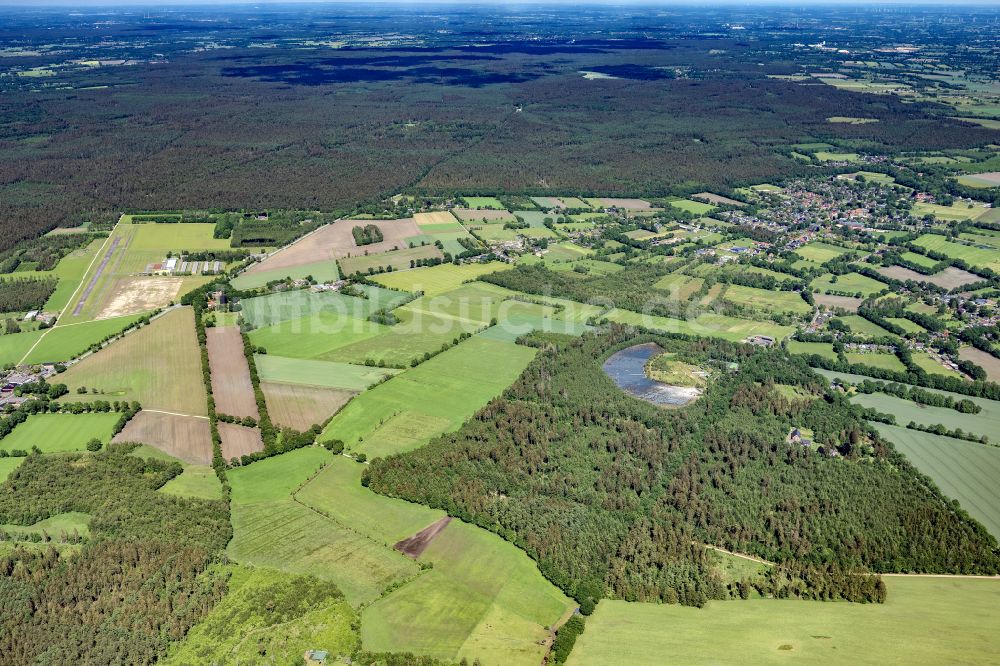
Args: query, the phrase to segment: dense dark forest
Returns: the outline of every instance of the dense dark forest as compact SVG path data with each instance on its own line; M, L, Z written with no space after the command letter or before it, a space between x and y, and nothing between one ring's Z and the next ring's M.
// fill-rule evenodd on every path
M182 470L180 465L128 455L134 445L119 445L98 454L49 456L31 455L7 480L0 495L0 523L30 525L55 515L73 511L91 514L90 535L77 552L36 544L0 557L0 664L49 663L151 663L164 654L170 641L177 641L225 594L225 581L216 580L206 583L199 577L213 556L223 549L232 534L226 502L184 499L155 491Z
M327 49L300 46L308 40L332 38L309 11L271 17L272 23L249 21L239 14L180 17L163 23L120 14L109 38L107 24L70 18L42 32L31 15L12 14L0 37L46 45L67 38L68 57L90 58L114 36L114 58L135 57L128 67L58 66L51 82L7 76L0 87L0 249L55 226L111 219L123 209L315 209L336 212L399 190L435 194L476 191L542 194L568 192L653 196L716 189L804 173L811 168L790 156L789 144L817 139L890 153L902 150L970 147L995 142L998 132L948 119L934 103L905 103L892 96L865 95L769 77L798 71L794 60L825 66L822 54L795 54L792 43L822 38L805 27L793 32L779 19L751 25L746 34L731 38L717 15L630 16L592 10L567 12L558 23L547 19L544 37L524 43L537 28L533 17L496 19L476 12L456 15L453 32L440 34L437 23L404 11L377 19L339 7L336 18L347 36L416 34L413 44ZM52 66L52 57L29 53L5 56L4 65L19 68ZM832 114L873 118L880 122L857 125L828 123ZM589 80L581 71L603 72L619 78ZM202 43L226 43L231 49L194 50ZM254 224L247 224L240 236L256 244ZM274 41L279 49L248 48L250 43Z
M496 532L527 550L547 577L580 600L604 597L697 604L722 593L699 542L715 544L812 572L803 579L841 581L822 593L851 598L852 576L864 571L995 572L1000 568L995 541L865 425L857 409L830 391L802 360L783 353L724 342L638 335L615 325L605 334L575 340L551 334L527 339L542 350L517 382L458 431L411 453L372 462L366 480L375 491L438 507ZM652 339L684 360L712 369L713 380L704 396L684 409L663 409L625 395L601 370L599 359L622 347ZM798 387L813 399L790 401L773 389L774 378ZM809 428L815 432L812 447L786 441L792 427ZM878 599L871 588L856 599ZM808 596L809 584L799 580L800 593Z

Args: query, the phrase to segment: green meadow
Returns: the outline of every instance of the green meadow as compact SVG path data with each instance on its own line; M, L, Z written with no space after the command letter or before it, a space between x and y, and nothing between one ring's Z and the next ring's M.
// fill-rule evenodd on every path
M229 472L232 494L231 510L234 535L226 551L231 558L241 563L272 568L295 574L307 574L335 583L353 606L374 600L390 585L416 575L420 568L411 560L347 526L292 499L293 492L331 461L332 455L320 447L308 447L270 458Z
M509 270L511 266L500 261L481 264L464 264L460 265L448 264L405 271L380 274L371 278L376 282L393 289L411 292L422 291L425 296L434 296L458 288L462 283L476 279L481 276L501 270Z
M807 244L796 249L794 253L807 260L822 264L830 260L848 253L850 251L841 247L818 241Z
M388 368L382 368L327 361L306 360L268 355L255 355L255 362L261 381L267 381L305 385L354 391L362 391L385 377L397 374L399 370Z
M389 455L416 448L440 433L456 429L478 409L512 383L535 355L534 349L475 336L359 396L344 407L331 421L320 436L320 442L339 438L351 449L366 453L370 457Z
M88 442L95 437L105 444L110 440L112 430L120 415L114 412L102 413L98 412L77 414L49 413L31 415L25 422L19 425L8 435L0 441L0 450L10 451L16 449L29 451L36 445L43 453L58 453L72 451L84 451Z
M810 287L822 291L845 292L852 295L860 292L865 297L885 289L887 285L881 282L857 273L848 273L844 275L836 276L828 274L818 277L810 283Z
M62 326L58 325L45 331L37 338L38 344L25 355L21 362L31 364L49 362L59 362L71 360L86 351L89 346L100 341L107 336L116 334L133 322L138 320L142 315L133 315Z
M652 666L665 663L702 664L737 663L768 664L819 664L842 663L866 664L993 663L996 657L996 610L1000 603L1000 580L915 577L887 577L888 598L886 604L857 604L833 602L764 599L712 602L702 609L671 605L645 604L603 600L589 619L567 662L568 666Z
M837 354L834 352L832 343L814 342L802 342L790 339L787 343L787 348L790 353L797 354L815 354L833 360L837 360Z
M997 485L997 480L1000 476L1000 448L967 441L879 423L872 423L879 433L905 455L912 464L934 481L945 495L959 501L962 507L974 518L983 524L993 536L1000 540L1000 489Z
M895 415L897 424L903 426L912 421L920 425L929 426L940 424L951 430L961 429L965 432L988 436L991 442L1000 443L1000 402L979 398L974 400L982 409L976 414L962 413L954 409L925 405L920 405L915 402L884 393L875 393L869 394L857 393L850 399L854 403L886 413ZM953 394L957 400L967 398Z
M926 234L915 239L913 243L930 250L944 254L951 257L965 260L969 265L984 267L996 271L1000 271L1000 253L995 249L987 249L956 243L948 240L943 236L935 234Z
M23 458L12 458L8 457L6 458L0 458L0 485L4 482L24 460Z
M796 314L807 314L812 310L811 306L803 300L798 292L774 290L769 290L730 284L723 295L726 301L745 306L752 310L762 309L777 312L788 312Z

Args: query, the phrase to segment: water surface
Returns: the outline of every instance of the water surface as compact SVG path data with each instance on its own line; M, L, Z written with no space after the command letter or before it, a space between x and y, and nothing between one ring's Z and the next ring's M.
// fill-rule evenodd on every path
M656 405L666 405L681 406L689 404L702 393L699 388L674 386L653 380L646 375L645 366L649 359L665 351L656 343L644 343L623 349L609 357L603 365L604 372L626 393Z

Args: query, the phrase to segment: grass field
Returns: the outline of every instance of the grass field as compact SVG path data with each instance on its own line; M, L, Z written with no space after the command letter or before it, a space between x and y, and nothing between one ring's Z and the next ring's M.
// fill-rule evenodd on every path
M822 292L828 291L843 292L854 294L860 293L865 297L885 289L887 285L881 282L857 273L848 273L837 277L833 282L834 276L828 274L815 278L810 285L811 289L818 289Z
M898 424L904 426L911 421L921 425L930 425L941 424L950 430L960 429L968 433L987 436L994 443L1000 442L1000 402L979 398L974 401L982 408L978 414L965 414L949 408L930 406L921 406L914 402L883 393L864 394L858 393L850 399L854 403L894 415Z
M912 355L913 363L928 373L960 378L964 375L944 366L925 352L916 351ZM890 321L897 321L893 319Z
M733 303L745 306L753 310L761 309L776 312L788 312L796 314L807 314L812 310L811 306L803 300L799 293L787 291L769 290L730 284L725 293L724 299Z
M56 514L30 525L0 524L0 532L6 532L12 539L24 539L32 535L43 536L47 533L52 538L61 540L62 535L72 535L74 531L82 537L87 537L89 533L89 524L93 516L89 514L76 511Z
M934 234L926 234L917 238L912 242L927 249L942 253L950 257L963 259L971 265L985 267L995 271L1000 271L1000 254L994 249L984 249L952 242L942 236Z
M692 320L682 320L648 315L620 309L614 309L603 315L611 321L670 332L677 332L691 335L715 337L732 341L741 341L753 335L766 335L780 340L794 333L794 327L779 325L773 322L748 320L712 313L705 313Z
M684 211L693 213L697 215L705 215L711 213L717 207L710 204L688 199L677 199L668 201L669 206Z
M497 199L491 196L464 196L462 197L470 208L484 208L500 210L504 208L503 204Z
M849 363L856 364L862 364L878 368L900 372L905 372L906 368L903 364L894 354L886 352L864 353L859 353L847 352L845 355Z
M33 331L0 335L0 366L11 364L18 364L25 355L45 332L44 330Z
M832 360L836 360L837 356L833 349L832 343L814 342L802 342L790 339L787 343L787 348L790 353L797 354L815 354Z
M411 268L414 261L431 258L443 258L442 251L433 244L414 247L388 251L380 254L362 255L340 259L340 267L345 275L352 275L356 273L368 274L369 270L392 267L393 271L399 271Z
M392 583L414 576L420 570L416 564L404 556L330 518L293 500L292 492L334 457L322 448L307 447L231 471L229 476L232 487L232 518L234 536L227 549L229 556L241 563L269 567L292 573L308 574L336 583L352 606L371 601Z
M914 204L911 214L916 217L922 217L926 215L931 215L939 220L946 221L959 221L973 219L977 217L984 212L984 208L980 207L970 207L966 204L957 202L949 206L937 204L921 202Z
M793 252L807 260L822 264L830 260L848 253L849 251L840 247L817 241L808 244L798 248Z
M27 335L32 336L31 340L39 342L30 350L31 345L26 346L23 358L14 360L30 364L67 361L80 355L92 344L98 342L108 335L116 334L129 324L137 320L139 316L127 316L117 318L60 326L30 334L21 333L14 336L0 336L0 350L5 338Z
M540 662L545 648L538 643L549 634L544 627L552 624L570 607L571 601L542 577L534 563L524 552L494 534L454 519L432 542L419 559L433 564L433 569L368 607L362 615L362 646L372 651L410 651L450 660L479 658L486 665L522 664L534 666Z
M269 416L276 425L290 427L303 432L316 424L322 424L352 398L355 393L351 391L295 384L271 382L261 382L261 388L264 394Z
M475 336L357 397L335 416L320 437L320 441L340 438L351 449L363 451L370 457L390 455L419 447L437 434L455 429L484 404L513 382L534 356L535 350L528 348Z
M330 282L338 279L340 275L337 265L335 261L320 261L284 268L280 268L252 273L244 273L233 279L231 283L236 289L247 290L263 286L269 281L283 279L289 277L293 279L299 279L311 276L318 282Z
M894 337L891 332L858 315L848 315L837 318L848 325L854 334L879 337Z
M393 289L411 292L422 291L425 296L434 296L457 288L467 281L474 280L483 275L502 270L509 270L511 266L501 262L491 262L483 264L464 264L460 265L448 264L402 272L381 274L373 277L374 281Z
M88 401L96 398L91 393L77 395L76 388L100 389L101 399L138 401L146 408L197 415L207 415L206 401L199 350L191 308L181 308L169 312L137 331L131 333L68 369L58 380L69 387L70 393L62 400L73 401Z
M255 361L261 381L277 382L355 391L362 391L385 376L398 374L399 370L388 368L381 368L326 361L306 360L268 355L255 355Z
M31 415L25 422L19 425L6 437L0 440L0 449L8 451L18 449L30 452L33 446L37 446L43 453L54 453L86 450L86 443L94 437L106 444L110 440L112 429L120 415L116 413L92 413L76 414L48 413Z
M252 343L257 347L262 347L271 355L308 359L327 358L332 351L390 332L391 328L374 322L366 318L340 314L333 312L319 312L301 318L282 321L272 325L252 330L248 335Z
M379 308L380 302L372 300L343 295L337 292L315 292L308 290L293 290L243 300L242 305L242 318L255 329L273 326L282 322L298 320L322 313L339 317L349 316L364 319ZM406 300L403 294L396 294L396 301Z
M94 239L89 245L71 252L60 260L51 273L58 281L56 289L48 299L43 309L48 312L60 312L68 305L73 294L79 285L91 262L101 246L104 239Z
M218 500L223 498L222 486L214 470L209 465L186 465L182 474L169 481L158 490L161 492L176 496Z
M336 587L312 577L288 575L274 570L229 565L213 570L219 575L228 575L228 589L226 595L179 643L174 645L164 663L169 665L239 663L269 663L282 664L301 663L302 656L308 649L321 649L335 655L351 653L357 639L351 627L356 615Z
M942 579L918 577L885 578L889 597L885 604L862 604L764 599L712 602L704 609L602 600L566 663L570 666L662 665L666 654L671 662L690 664L747 663L759 664L830 663L908 664L919 663L993 663L996 655L995 633L996 609L1000 603L1000 581L979 579Z
M695 278L679 273L671 273L660 278L653 286L658 289L670 292L675 299L684 300L688 298L702 286L703 282L702 278Z
M0 458L0 484L2 484L24 460L24 458L9 458Z
M922 326L908 319L900 317L891 317L886 320L904 329L908 333L914 333L918 334L924 332L925 330ZM939 364L935 364L942 371L946 370Z
M1000 476L1000 448L967 441L879 423L871 424L922 472L932 478L945 495L958 500L964 509L974 518L983 524L992 535L1000 540L1000 489L995 481Z

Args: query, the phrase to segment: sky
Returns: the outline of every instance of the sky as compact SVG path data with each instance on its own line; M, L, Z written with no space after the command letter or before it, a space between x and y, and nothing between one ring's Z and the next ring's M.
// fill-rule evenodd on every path
M816 0L515 0L507 2L499 0L420 0L331 0L329 4L362 4L372 5L411 4L415 5L470 4L505 6L529 4L536 5L570 5L574 4L613 5L677 6L681 5L718 6L726 5L747 7L758 6L782 6L793 7L845 5L874 5L919 6L937 5L957 7L970 5L983 6L1000 6L1000 0ZM12 0L0 0L0 7L65 7L70 9L84 7L118 7L137 6L166 8L180 6L205 5L223 6L228 5L240 5L247 6L310 3L323 4L325 0Z

